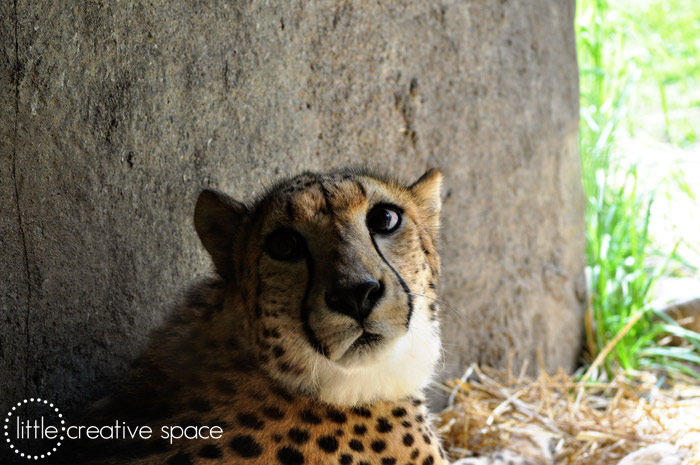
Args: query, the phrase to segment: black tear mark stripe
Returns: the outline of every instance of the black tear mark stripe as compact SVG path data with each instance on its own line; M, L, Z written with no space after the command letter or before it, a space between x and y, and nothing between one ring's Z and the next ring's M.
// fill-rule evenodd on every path
M411 292L408 286L400 274L391 264L385 257L380 250L376 242L374 235L370 234L371 241L376 251L380 257L384 262L391 270L395 275L399 281L407 297L408 305L409 308L408 313L406 320L406 327L409 327L411 318L413 313L413 300Z
M301 314L304 331L310 345L321 355L325 356L326 352L314 332L310 325L309 321L310 307L306 304L312 287L315 267L314 261L308 248L305 248L304 253L305 259L307 266L307 284L302 302L302 314Z

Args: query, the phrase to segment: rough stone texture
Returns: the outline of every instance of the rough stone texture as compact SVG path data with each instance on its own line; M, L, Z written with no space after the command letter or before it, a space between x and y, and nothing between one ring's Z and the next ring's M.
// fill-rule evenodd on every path
M0 355L0 415L4 415L8 404L15 399L22 399L25 394L25 382L28 374L26 370L26 353L29 348L27 339L26 320L28 304L27 263L23 245L24 239L19 223L16 192L18 186L14 183L13 162L15 158L14 142L16 106L15 87L13 79L15 48L12 5L8 2L0 2L0 110L0 274Z
M459 374L470 361L503 365L509 347L519 359L533 360L536 348L541 348L548 367L573 367L578 354L583 286L583 217L577 146L577 77L573 33L574 1L497 1L315 2L211 1L98 2L17 0L0 5L2 58L0 127L2 215L0 219L1 281L0 409L26 395L49 396L68 411L96 397L118 378L186 285L211 270L190 221L198 190L211 185L245 200L282 175L352 164L383 167L412 180L429 165L443 168L448 178L445 193L442 292L444 298L445 376Z

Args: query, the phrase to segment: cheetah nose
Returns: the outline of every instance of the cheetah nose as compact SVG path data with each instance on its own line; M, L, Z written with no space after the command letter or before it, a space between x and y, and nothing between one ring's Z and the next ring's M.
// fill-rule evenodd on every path
M327 306L333 311L350 316L361 323L369 316L376 304L382 296L384 292L384 286L382 282L373 279L369 279L362 282L353 284L348 286L337 286L326 292L325 299Z

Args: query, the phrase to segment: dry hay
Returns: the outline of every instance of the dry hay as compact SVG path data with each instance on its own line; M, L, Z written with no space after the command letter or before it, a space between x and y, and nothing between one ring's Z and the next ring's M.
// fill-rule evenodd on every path
M527 455L536 464L546 463L599 465L616 464L629 453L651 444L669 443L685 454L683 465L700 464L700 388L689 380L662 382L652 373L636 373L607 382L577 382L562 371L550 377L542 369L536 380L525 376L526 365L516 377L510 369L502 371L472 365L461 379L454 380L447 388L450 392L450 404L439 416L438 427L451 458L488 455L505 448Z

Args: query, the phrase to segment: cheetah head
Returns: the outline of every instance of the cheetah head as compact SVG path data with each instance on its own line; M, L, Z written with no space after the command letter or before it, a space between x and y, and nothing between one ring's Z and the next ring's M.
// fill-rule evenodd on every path
M195 211L195 228L228 289L226 310L218 327L244 335L264 371L290 389L303 392L333 404L354 405L381 400L395 400L418 393L428 383L440 353L435 289L440 266L436 248L439 226L441 173L432 169L411 185L368 173L347 171L324 174L305 173L278 183L254 203L245 205L208 189L200 194Z

